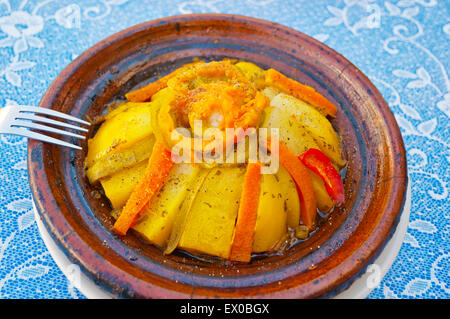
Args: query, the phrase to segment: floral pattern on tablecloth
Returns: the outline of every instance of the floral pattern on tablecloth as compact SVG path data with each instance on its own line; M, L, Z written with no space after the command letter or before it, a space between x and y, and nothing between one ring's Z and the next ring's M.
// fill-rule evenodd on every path
M368 298L450 298L449 199L450 127L450 82L448 76L450 60L450 2L434 0L403 0L377 1L371 0L321 1L231 0L149 0L145 1L137 0L0 0L0 107L8 105L37 105L45 90L62 69L82 52L102 39L127 27L153 19L177 14L215 12L249 15L287 25L312 36L344 55L369 77L387 100L397 119L406 144L410 179L412 190L412 206L408 228L400 253L389 272ZM26 165L26 140L19 137L1 135L0 140L0 180L2 187L0 194L0 298L85 298L69 282L53 261L40 236L34 218Z

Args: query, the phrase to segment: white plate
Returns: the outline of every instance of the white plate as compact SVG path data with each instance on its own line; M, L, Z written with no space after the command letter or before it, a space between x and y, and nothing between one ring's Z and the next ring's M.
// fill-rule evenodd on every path
M347 289L335 296L338 299L359 299L366 298L381 280L392 265L401 247L408 226L411 204L411 192L410 183L408 183L406 198L401 218L395 232L385 247L382 252L372 264L368 266L366 273L354 281ZM114 296L110 294L97 285L75 265L66 256L51 237L40 218L35 207L34 208L35 216L39 231L42 237L44 242L55 262L71 283L84 295L90 299L100 299L113 298Z
M42 221L33 202L33 205L36 222L41 236L46 246L55 262L68 280L68 285L73 285L85 296L90 299L108 299L114 297L94 283L89 277L82 272L78 266L71 262L59 247L50 235Z
M367 271L360 277L351 284L351 286L339 294L334 298L341 299L362 299L367 297L373 289L375 289L392 265L399 252L403 242L404 237L408 227L411 205L411 192L410 179L409 179L404 207L397 227L393 235L386 245L381 253L372 264L367 267Z

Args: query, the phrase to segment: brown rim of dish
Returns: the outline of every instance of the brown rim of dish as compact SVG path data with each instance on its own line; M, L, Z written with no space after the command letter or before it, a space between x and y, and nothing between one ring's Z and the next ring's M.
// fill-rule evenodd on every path
M118 296L163 298L216 297L292 298L305 297L331 296L349 285L381 251L387 241L393 233L400 217L406 193L407 173L404 145L398 126L390 109L376 88L356 67L343 57L323 44L300 32L281 25L254 18L236 15L214 14L191 14L159 19L137 25L117 33L98 43L83 53L60 73L42 98L39 107L58 108L65 98L59 95L82 67L87 68L95 56L114 44L145 34L154 28L168 28L176 33L197 23L207 23L214 25L227 24L231 30L243 25L255 32L265 32L286 41L286 46L305 45L312 52L320 52L320 62L328 63L334 75L338 74L338 80L358 87L352 95L346 96L350 104L368 101L377 107L376 114L366 114L384 128L374 140L385 138L388 144L375 146L367 157L372 158L380 151L387 157L377 160L381 162L383 179L367 187L385 195L359 207L362 215L367 209L374 218L370 225L366 219L351 230L351 240L345 240L333 251L332 258L326 258L326 252L321 252L321 264L304 269L305 261L302 265L291 262L282 268L283 274L271 271L258 277L232 277L223 279L199 274L195 287L187 281L182 283L174 281L170 276L175 273L154 263L151 267L159 267L160 273L144 272L139 270L139 263L123 259L127 246L117 237L105 247L100 247L96 239L85 234L87 225L96 228L94 234L111 232L92 216L87 214L89 220L81 220L72 207L67 208L72 199L65 193L58 194L55 189L64 187L63 182L48 174L56 170L62 151L58 147L31 140L28 145L28 169L32 193L40 217L54 239L71 260L80 264L83 270L100 285ZM377 167L367 167L367 174L378 174ZM250 283L246 286L229 284L234 280ZM62 110L76 116L80 108ZM360 196L353 201L361 206ZM288 53L295 57L297 53L294 49ZM213 28L204 32L215 32ZM304 257L312 262L314 258ZM341 234L346 229L338 229ZM75 210L84 208L75 206Z

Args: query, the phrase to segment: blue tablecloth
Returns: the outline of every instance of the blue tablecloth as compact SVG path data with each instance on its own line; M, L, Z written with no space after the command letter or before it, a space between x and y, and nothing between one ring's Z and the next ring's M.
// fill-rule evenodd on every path
M450 235L449 175L450 149L450 83L448 75L450 60L450 2L433 0L348 1L202 0L171 1L167 0L142 1L138 0L40 0L0 0L0 107L11 104L37 105L48 86L63 68L82 52L102 39L129 26L157 18L184 13L218 12L249 15L287 25L314 37L341 53L358 67L373 81L390 105L401 128L406 145L410 178L412 185L412 207L407 233L398 257L390 270L368 298L450 298ZM82 294L71 286L53 260L40 237L34 218L26 164L26 139L2 135L0 139L0 182L0 298L85 298Z

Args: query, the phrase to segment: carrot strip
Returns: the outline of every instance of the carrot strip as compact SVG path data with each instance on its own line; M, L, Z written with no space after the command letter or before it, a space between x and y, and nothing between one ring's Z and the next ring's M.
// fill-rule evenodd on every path
M267 84L276 88L287 94L289 94L310 104L326 115L335 116L337 111L336 106L327 99L313 88L309 86L300 83L294 80L289 78L277 71L273 69L267 69L265 75L265 80Z
M125 235L128 230L138 218L140 214L149 202L151 198L161 187L174 164L171 158L171 153L165 149L164 144L160 142L156 142L153 148L152 154L143 177L130 196L121 214L114 224L114 230L121 235Z
M254 232L256 223L259 200L261 175L261 163L249 163L247 167L240 203L236 225L229 259L234 261L247 262L251 261L251 256Z
M291 176L296 184L299 195L301 207L301 221L310 229L314 228L316 214L317 214L316 200L311 179L307 168L294 153L283 143L279 142L279 152L278 156L280 163L284 166ZM270 151L271 144L270 139L267 144Z
M146 102L150 100L152 96L162 89L166 87L167 87L167 81L174 76L171 74L173 73L161 78L156 81L149 84L137 90L125 94L126 99L131 102Z
M183 66L175 70L169 74L160 78L154 82L151 83L137 90L129 92L125 95L126 99L131 102L145 102L150 100L152 96L162 89L166 88L169 80L173 78L180 73L188 68L192 67L193 65L204 62L200 61L194 61Z

